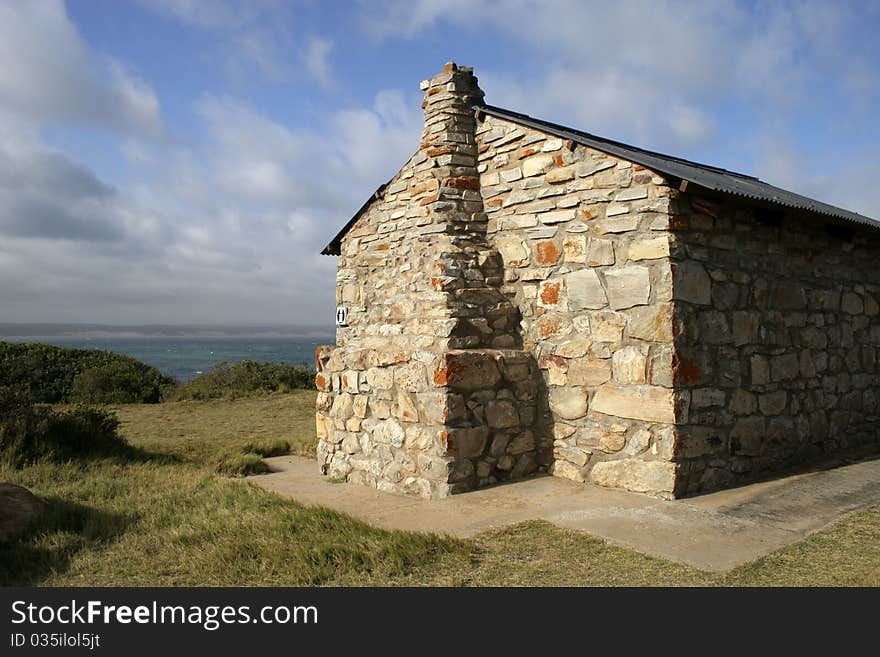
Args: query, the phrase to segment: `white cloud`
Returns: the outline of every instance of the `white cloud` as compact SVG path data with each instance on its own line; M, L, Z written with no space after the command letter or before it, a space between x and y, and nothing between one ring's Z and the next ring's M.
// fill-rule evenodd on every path
M363 21L368 31L373 35L380 38L391 36L412 38L443 20L458 23L468 23L468 17L485 18L495 3L482 2L474 0L390 0L382 4L378 11L376 3L371 0L358 0L364 8Z
M17 117L0 111L0 234L5 238L42 242L56 242L93 244L100 250L118 250L136 244L140 250L150 241L149 234L154 229L150 215L121 194L117 189L101 180L89 169L61 152L42 143L37 129Z
M870 150L860 149L844 153L811 152L789 139L766 131L753 136L750 143L756 155L754 173L771 184L880 220L880 188L874 183L880 176L880 163Z
M316 37L311 37L308 42L305 53L304 58L306 68L311 76L323 86L328 87L332 85L333 79L330 63L328 59L333 47L333 42L327 39Z
M195 127L184 140L153 139L162 131L158 101L149 86L127 73L120 62L100 58L80 37L59 3L0 3L0 55L21 51L13 65L6 56L0 64L0 281L0 305L7 320L130 323L190 322L331 324L334 259L318 255L325 243L384 178L390 177L417 145L421 114L416 96L406 99L397 91L381 91L369 107L356 104L328 115L324 126L307 131L286 127L246 102L227 95L204 95L192 106ZM110 185L77 159L45 144L40 131L46 124L94 126L119 133L119 153L127 160L129 184ZM211 26L236 21L231 15L201 16L197 3L165 3L176 15Z
M615 2L572 0L394 0L377 11L374 4L365 4L362 19L374 35L383 38L413 39L432 29L456 29L475 34L485 46L518 44L517 57L502 71L486 70L477 60L458 63L475 65L489 103L509 103L512 109L538 108L549 119L574 119L580 128L612 137L637 140L679 151L705 146L716 133L715 119L728 105L743 105L760 117L791 113L810 102L816 80L823 79L841 87L827 92L845 94L849 103L859 101L850 94L857 89L864 94L878 87L878 71L853 63L852 49L862 47L849 36L864 17L859 7L817 1L750 5L733 1L697 3L683 0L622 0Z
M138 0L139 4L159 14L199 28L208 29L233 28L252 23L263 15L275 11L280 4L276 0Z
M715 131L713 118L697 106L679 98L669 98L662 88L641 83L636 79L610 69L588 70L560 67L524 86L519 76L482 70L479 77L488 102L536 116L575 126L592 133L656 149L679 149L704 143Z
M251 68L255 69L265 80L272 82L279 82L285 80L290 72L290 68L283 55L279 35L269 30L258 28L250 28L236 33L231 39L231 46L228 51L227 60L227 68L233 77L241 79L246 77Z
M5 0L0 3L0 105L8 112L12 111L31 120L64 121L153 138L162 136L163 128L158 100L150 86L136 78L117 61L96 55L90 51L67 16L62 2L51 0L24 3Z
M197 113L202 118L209 142L209 159L205 160L215 187L224 190L224 194L261 202L287 203L296 202L299 188L285 172L293 172L297 167L306 163L306 150L303 137L295 135L291 131L261 115L257 110L231 98L205 97L197 103Z
M408 98L401 92L390 89L377 93L373 107L343 110L336 113L332 122L332 145L339 158L335 171L336 177L342 180L349 179L375 188L378 184L387 181L417 148L423 120L417 97Z
M356 107L331 114L324 132L292 131L237 98L204 96L193 109L202 128L191 142L171 144L129 140L124 151L137 171L137 184L123 190L110 187L82 165L40 143L37 131L19 120L0 122L0 222L0 278L10 284L0 289L0 302L5 316L24 321L74 321L120 323L188 322L321 324L326 327L332 320L334 259L318 255L322 247L374 189L379 179L386 179L405 161L418 141L420 112L416 97L407 103L399 92L379 92L371 108Z
M292 10L290 4L277 0L139 0L139 4L160 16L210 33L214 38L212 57L216 57L224 62L224 68L232 79L239 83L249 80L255 72L265 81L275 83L287 80L291 75L293 69L284 51L293 41L289 26Z

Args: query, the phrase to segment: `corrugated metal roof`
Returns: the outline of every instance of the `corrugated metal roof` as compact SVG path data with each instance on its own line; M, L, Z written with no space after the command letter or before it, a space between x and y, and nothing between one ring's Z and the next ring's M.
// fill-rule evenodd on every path
M880 228L880 221L768 184L755 177L700 163L643 149L542 120L520 113L489 105L477 105L475 110L575 142L648 168L658 173L676 178L712 191L801 210L857 223L875 228ZM385 187L384 183L377 191L358 211L322 251L323 255L339 255L342 238Z

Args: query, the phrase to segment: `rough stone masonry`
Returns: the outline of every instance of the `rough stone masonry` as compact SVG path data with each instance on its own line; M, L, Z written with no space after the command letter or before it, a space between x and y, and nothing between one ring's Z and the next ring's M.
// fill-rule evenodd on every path
M483 96L471 69L450 64L423 84L425 123L419 150L356 216L338 237L337 303L348 310L347 325L338 327L336 345L320 347L316 355L318 459L325 475L393 491L434 498L546 470L557 476L669 497L732 485L796 463L850 448L875 449L880 441L880 304L880 230L831 222L826 217L687 187L674 177L481 109Z

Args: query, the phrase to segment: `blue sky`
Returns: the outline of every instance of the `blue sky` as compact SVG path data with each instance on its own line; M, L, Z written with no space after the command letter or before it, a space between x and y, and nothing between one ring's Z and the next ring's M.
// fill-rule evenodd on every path
M878 2L752 2L455 0L370 2L187 0L0 0L0 281L0 321L139 323L332 324L334 260L317 253L378 184L388 179L418 145L421 119L419 81L437 72L447 60L474 66L488 102L619 140L756 175L772 183L880 218L880 55Z

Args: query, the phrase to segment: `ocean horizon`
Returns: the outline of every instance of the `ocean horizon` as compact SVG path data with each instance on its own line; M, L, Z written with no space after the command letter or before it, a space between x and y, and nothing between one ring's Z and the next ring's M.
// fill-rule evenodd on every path
M106 350L130 356L156 367L164 374L183 382L208 370L217 363L224 361L230 363L252 360L314 367L314 355L317 345L334 343L336 337L329 335L324 337L256 336L118 336L47 335L43 336L0 335L0 341L20 343L41 343L70 348Z

